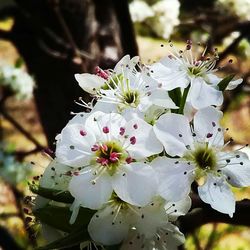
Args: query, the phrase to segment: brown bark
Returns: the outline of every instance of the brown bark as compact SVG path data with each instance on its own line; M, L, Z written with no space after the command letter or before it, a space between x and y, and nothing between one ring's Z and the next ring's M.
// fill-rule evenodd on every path
M12 41L24 59L30 72L35 78L37 83L37 87L35 91L35 97L42 124L50 146L53 147L55 135L60 132L63 127L71 117L70 111L78 112L80 108L72 102L79 97L89 98L88 95L81 90L74 78L74 74L78 72L93 72L95 67L99 65L104 68L109 68L114 66L121 56L128 53L132 56L137 55L137 48L134 36L133 29L128 10L128 3L124 0L119 1L111 0L46 0L20 0L16 2L18 7L15 16L15 24L10 35Z

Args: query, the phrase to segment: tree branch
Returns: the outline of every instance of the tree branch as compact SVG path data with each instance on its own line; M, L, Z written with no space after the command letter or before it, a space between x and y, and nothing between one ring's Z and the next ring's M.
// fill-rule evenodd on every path
M29 140L35 144L37 148L39 148L41 150L45 148L28 132L13 118L6 112L5 111L1 106L0 108L0 115L1 113L6 120L7 120L18 130Z
M17 244L15 240L10 234L4 227L0 226L0 246L5 250L22 250L22 248Z
M196 229L205 224L213 222L232 224L235 225L250 226L250 200L245 199L241 201L236 202L236 209L233 218L230 218L229 215L223 214L211 208L210 205L203 203L200 198L195 194L192 198L193 203L192 208L193 208L191 212L184 216L179 218L181 231L186 234L192 233Z

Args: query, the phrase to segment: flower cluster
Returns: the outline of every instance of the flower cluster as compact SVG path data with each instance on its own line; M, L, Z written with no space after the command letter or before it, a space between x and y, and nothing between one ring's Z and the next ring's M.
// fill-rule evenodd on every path
M146 22L147 26L151 28L156 35L163 38L168 39L173 32L174 28L179 24L179 14L180 4L178 0L164 0L154 1L154 5L147 4L147 1L138 0L134 0L129 6L131 15L133 22L137 23Z
M63 207L70 209L70 225L80 225L87 232L89 244L100 244L106 246L119 245L120 249L175 249L185 241L184 236L179 230L175 222L179 216L187 214L191 206L190 192L192 183L197 181L199 198L214 209L232 217L235 210L235 200L230 186L243 187L250 185L250 162L245 154L238 150L231 152L225 150L231 140L225 143L223 134L226 130L221 127L220 122L223 113L214 106L220 106L223 101L222 91L235 88L242 80L233 80L231 76L222 79L215 75L218 56L216 49L210 56L204 51L199 57L192 52L192 42L188 41L185 50L170 52L168 56L150 66L141 64L138 57L131 58L127 55L120 60L112 71L96 67L96 74L76 74L75 78L83 89L94 97L93 102L89 104L80 99L79 104L91 110L89 113L83 112L76 114L56 137L56 145L55 158L46 170L40 181L41 192L35 191L39 194L56 201L64 201ZM50 224L55 214L48 220L48 213L44 216L40 205L36 213L41 221ZM68 233L68 220L63 225L53 222L51 225ZM48 196L48 190L54 190L59 196ZM62 193L71 195L65 200L61 197ZM51 205L48 199L45 206ZM86 236L82 236L82 241L86 240ZM81 217L83 210L85 220ZM59 204L60 212L63 204ZM87 214L90 216L86 223ZM45 207L45 211L52 207Z
M15 186L19 184L24 182L28 176L30 176L32 173L31 169L29 164L22 163L17 161L13 153L13 150L10 145L6 145L2 143L0 145L0 178L11 185Z
M217 5L220 10L221 8L222 13L227 13L226 15L230 14L238 18L242 21L249 21L250 19L250 1L248 0L218 0Z
M17 67L5 64L2 62L0 62L0 87L2 87L10 91L14 94L17 99L30 99L32 96L33 91L35 84L33 78L23 69L19 67Z

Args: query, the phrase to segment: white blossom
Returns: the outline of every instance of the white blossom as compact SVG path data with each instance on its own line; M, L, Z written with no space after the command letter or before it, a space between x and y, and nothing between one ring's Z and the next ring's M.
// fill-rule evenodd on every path
M145 20L149 17L155 16L154 15L154 13L150 6L144 1L140 0L134 0L129 4L129 8L131 16L133 22L141 22Z
M0 86L2 86L9 89L14 93L18 100L19 99L29 99L32 97L33 91L35 84L33 78L23 69L1 63L0 64Z
M175 51L169 53L171 54L152 65L148 67L150 72L150 76L156 80L160 85L161 83L163 89L170 90L179 87L184 89L190 86L190 89L188 93L187 100L196 109L203 108L212 105L220 106L223 101L222 91L219 90L217 85L222 79L214 74L218 69L216 67L216 62L218 58L217 50L215 50L214 54L209 57L205 56L206 48L200 57L195 56L192 51L192 42L188 41L187 45L185 50ZM242 81L242 79L237 79L229 83L226 89L231 90L237 87ZM170 47L174 47L171 43Z
M177 241L176 247L184 242L184 236L171 222L175 221L178 216L186 214L191 206L191 201L189 197L179 202L166 202L159 197L155 197L150 204L144 207L137 207L123 201L115 195L113 195L112 199L101 209L94 214L88 227L89 233L93 240L104 245L114 245L123 242L121 249L140 249L143 245L148 249L153 249L152 246L161 245L161 250L165 246L169 247L168 249L173 249L171 247Z
M156 158L151 165L155 168L158 173L159 179L159 194L166 199L173 200L182 199L188 195L190 191L190 186L193 181L203 179L204 183L198 189L199 195L202 200L210 205L216 210L228 214L232 217L235 210L235 200L229 184L236 187L244 187L250 185L250 162L246 155L237 150L232 152L224 152L225 147L230 141L224 144L223 134L224 130L220 127L219 122L222 116L221 112L212 107L208 107L198 111L194 116L193 125L189 123L188 118L177 114L165 114L160 117L154 128L156 134L158 138L163 144L166 151L170 156L180 156L176 159L166 157Z
M81 206L93 209L99 209L102 205L108 201L113 191L123 200L134 205L146 205L152 198L156 192L157 180L154 171L149 164L145 161L146 157L162 152L162 146L155 136L151 125L140 119L133 119L126 121L121 115L114 113L107 114L99 111L91 113L82 117L80 114L62 130L61 135L57 137L56 157L58 161L64 164L75 167L79 171L74 173L69 185L69 190L75 199L72 209L77 215L77 209Z

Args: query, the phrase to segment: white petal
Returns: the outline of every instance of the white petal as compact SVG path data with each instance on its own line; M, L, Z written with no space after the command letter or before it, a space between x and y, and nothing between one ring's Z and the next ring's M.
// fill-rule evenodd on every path
M223 131L220 126L220 121L223 115L223 113L215 108L213 107L207 107L199 110L194 116L194 131L197 136L202 139L205 140L209 141L210 146L211 145L220 146L224 145L224 138Z
M225 167L221 169L223 173L227 176L227 180L232 186L239 187L245 187L250 186L250 161L246 155L246 154L239 152L234 152L236 153L228 154L227 157L230 158L230 163Z
M207 83L212 85L215 86L224 78L219 78L219 77L212 73L213 74L207 74L205 77L205 79Z
M128 138L124 146L124 147L128 147L127 149L131 157L137 159L142 159L158 153L162 152L163 148L161 143L160 142L156 137L152 126L143 120L138 118L137 120L136 118L127 122L125 126L125 133L128 137ZM135 144L131 144L129 138L130 138L134 136L136 140Z
M96 75L87 73L82 73L84 74L75 74L75 78L78 82L80 87L85 91L91 94L95 94L96 92L96 90L100 89L104 84L106 80Z
M228 214L231 218L232 217L234 212L235 212L235 200L232 192L229 186L225 181L223 178L215 176L208 174L207 177L206 182L200 187L198 187L198 192L201 199L206 203L210 204L212 208L222 213Z
M180 245L184 244L185 240L185 236L180 232L178 227L170 223L167 223L164 228L163 227L161 233L159 233L162 242L158 242L158 240L156 241L156 245L157 249L162 250L177 250ZM162 243L164 244L161 244Z
M109 141L115 139L117 139L118 136L119 138L120 128L125 126L126 121L125 120L120 114L114 113L105 113L98 111L97 111L90 115L86 121L86 127L90 129L95 135L97 137L97 141ZM110 132L108 133L104 133L103 130L104 127L108 127Z
M66 173L71 170L72 170L69 166L58 163L56 160L53 160L48 166L45 170L42 177L40 179L39 185L42 187L51 189L60 190L67 190L69 182L71 178L71 177L66 175L65 173Z
M176 221L179 216L183 216L184 215L190 210L192 202L191 198L188 195L187 197L179 201L175 202L167 202L165 205L166 213L167 211L169 221Z
M90 160L92 155L91 148L96 142L96 138L94 134L82 124L72 124L65 127L62 131L61 135L60 140L57 141L56 151L56 155L58 162L71 166L77 167L79 166L83 166L88 164ZM81 136L81 131L87 132L85 136Z
M161 60L161 61L149 66L152 78L156 80L158 83L162 84L162 88L166 90L171 90L175 88L180 87L184 88L189 84L189 80L186 77L186 72L184 71L179 70L179 64L177 60L166 57Z
M161 107L172 109L176 109L178 108L169 96L166 90L160 89L153 91L151 95L149 96L149 100L153 103L151 104L157 105Z
M111 207L107 207L95 213L90 221L88 228L88 231L92 239L96 242L105 245L114 245L119 244L122 240L126 238L128 233L129 227L129 225L126 220L126 217L124 217L121 211L115 219L116 213L112 213L112 209Z
M195 169L193 166L186 163L178 162L178 159L172 159L165 157L158 157L150 164L156 170L159 182L159 189L158 191L161 196L168 201L179 201L187 197L190 192L191 183L193 182L194 178L193 170Z
M148 204L156 193L157 187L157 180L155 172L149 165L140 162L131 163L123 166L121 170L115 174L112 178L112 183L114 190L119 197L123 200L133 205L140 206L144 206Z
M214 105L219 106L222 104L223 100L223 96L221 91L217 90L213 87L208 85L203 79L199 77L200 78L194 78L192 81L190 90L188 96L188 101L190 101L192 105L195 109L200 109L209 106Z
M226 90L232 90L236 88L237 86L243 82L243 78L242 80L241 78L230 82L227 87Z
M106 202L107 202L110 197L112 193L113 189L111 185L111 181L110 176L106 173L102 174L101 176L97 177L94 175L94 171L90 168L86 168L77 176L73 176L69 184L69 190L71 194L81 205L81 206L86 207L92 209L98 209ZM92 181L96 178L97 178L95 184L94 185Z
M193 140L188 119L182 115L174 114L163 114L159 119L154 128L155 133L158 138L162 143L163 144L165 149L169 155L174 156L176 155L181 156L185 153L187 149L186 148L187 145L192 146L193 142Z

